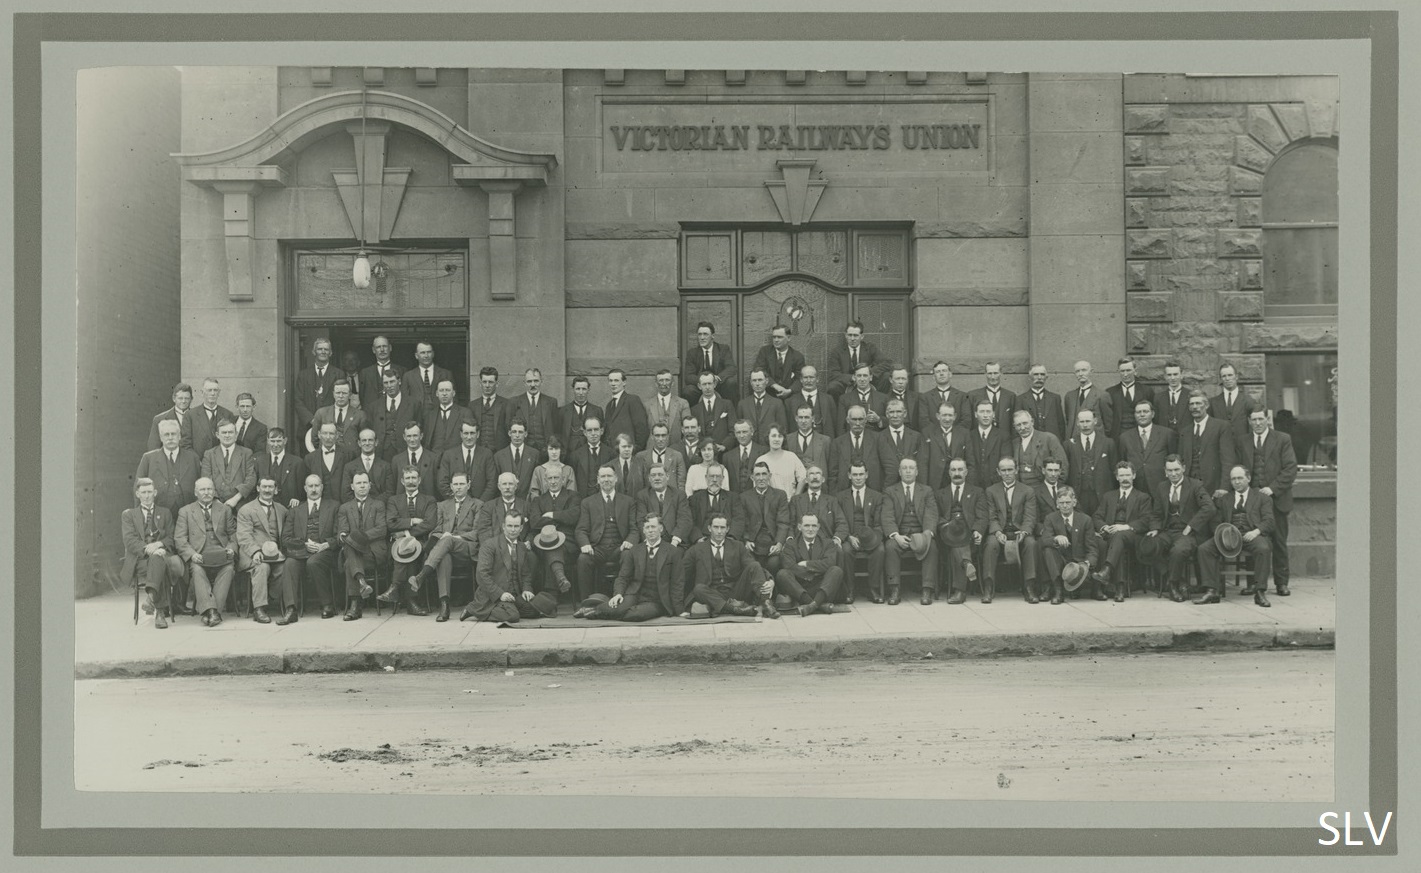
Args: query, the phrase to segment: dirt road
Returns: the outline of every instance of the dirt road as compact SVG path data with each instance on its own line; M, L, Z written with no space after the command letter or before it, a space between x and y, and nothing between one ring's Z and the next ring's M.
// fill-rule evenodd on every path
M1332 652L1138 655L872 664L856 662L785 665L529 669L481 671L81 681L76 684L76 787L84 790L788 796L1049 800L1053 799L1291 801L1324 800L1332 797L1334 660Z

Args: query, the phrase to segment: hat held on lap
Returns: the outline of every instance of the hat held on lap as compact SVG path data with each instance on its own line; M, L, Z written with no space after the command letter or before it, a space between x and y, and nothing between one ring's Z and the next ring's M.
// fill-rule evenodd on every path
M1227 559L1237 558L1242 551L1243 542L1241 532L1233 523L1225 522L1217 527L1214 534L1214 543L1221 556Z
M420 555L422 548L420 542L406 531L391 544L391 555L393 560L399 563L409 563L413 561Z

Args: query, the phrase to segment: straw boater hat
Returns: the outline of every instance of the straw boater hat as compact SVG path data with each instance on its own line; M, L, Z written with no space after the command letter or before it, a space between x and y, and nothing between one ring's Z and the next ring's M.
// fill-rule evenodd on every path
M971 532L965 516L958 514L940 526L944 546L951 548L967 547L971 542Z
M1217 526L1214 535L1214 543L1221 556L1227 559L1232 559L1241 554L1243 545L1241 532L1233 523L1225 522Z
M268 541L262 544L261 551L260 560L267 563L276 563L283 562L285 558L274 541Z
M1063 586L1067 591L1075 591L1079 589L1087 578L1089 567L1085 562L1070 562L1063 567L1061 575Z
M533 545L538 549L550 551L562 547L566 541L566 535L558 530L554 524L547 524L542 527L539 533L533 540Z
M420 542L406 531L391 544L391 556L397 563L409 563L413 561L420 555L422 548Z

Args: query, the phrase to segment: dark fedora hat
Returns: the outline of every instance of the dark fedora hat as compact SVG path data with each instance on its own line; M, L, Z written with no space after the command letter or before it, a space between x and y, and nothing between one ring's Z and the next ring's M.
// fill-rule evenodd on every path
M1141 562L1153 564L1159 562L1165 555L1164 542L1160 536L1146 536L1138 537L1136 541L1136 550L1137 556Z
M967 547L971 542L971 531L964 515L958 514L940 525L940 534L945 546L951 548Z
M1240 530L1233 523L1225 522L1217 526L1214 535L1214 543L1221 556L1227 559L1237 558L1242 551L1243 542Z
M202 565L206 567L215 567L222 566L231 562L231 559L222 545L208 545L201 551Z
M1088 577L1089 567L1086 562L1069 562L1063 567L1061 575L1063 586L1067 591L1076 591L1081 587Z

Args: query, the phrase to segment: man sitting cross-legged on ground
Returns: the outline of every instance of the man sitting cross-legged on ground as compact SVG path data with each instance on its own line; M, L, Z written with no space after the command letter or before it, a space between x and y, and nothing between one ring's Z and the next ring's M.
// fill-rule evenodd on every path
M786 595L796 604L800 616L808 616L816 612L833 613L832 604L838 596L843 583L844 574L840 559L840 549L828 538L819 536L820 521L816 515L806 513L799 518L799 535L788 539L784 547L783 567L776 576L776 587L779 593Z
M683 560L683 589L686 593L682 616L689 617L691 603L701 603L708 607L711 616L726 614L753 616L756 612L756 603L767 618L779 618L771 600L775 585L768 574L738 540L729 539L730 520L724 512L717 511L710 514L707 521L709 535L690 549Z
M449 485L453 496L439 505L437 525L429 535L431 543L419 573L407 579L411 595L418 592L421 586L437 581L439 597L439 606L436 622L446 622L449 618L449 600L453 558L461 555L471 564L475 562L478 552L478 539L475 532L475 519L483 501L469 495L470 481L467 473L461 471L451 474Z
M533 593L534 581L538 567L538 556L521 537L525 520L519 512L512 512L504 517L500 533L480 543L476 577L477 585L473 599L463 610L459 621L470 619L511 623L523 618L536 618L556 614L556 596L549 593Z
M613 594L605 604L585 605L574 613L574 617L639 622L679 613L684 601L682 588L681 551L663 539L663 528L661 518L649 514L642 525L644 542L622 553L620 570L614 582Z

